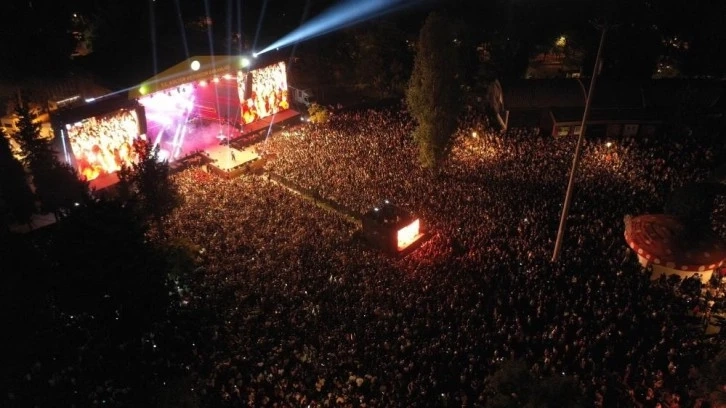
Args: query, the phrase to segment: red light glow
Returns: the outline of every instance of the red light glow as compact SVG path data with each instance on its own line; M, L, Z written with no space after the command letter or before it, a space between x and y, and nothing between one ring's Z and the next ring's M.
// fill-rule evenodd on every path
M399 251L404 249L410 245L417 240L420 236L420 223L418 219L417 219L407 226L400 229L397 234L397 245Z

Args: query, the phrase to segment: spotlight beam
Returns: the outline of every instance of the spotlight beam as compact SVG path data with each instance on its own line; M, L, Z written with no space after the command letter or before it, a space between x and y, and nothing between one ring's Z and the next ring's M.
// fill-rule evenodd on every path
M180 32L182 39L186 58L188 59L190 57L187 39L186 36L186 32L184 26L184 22L179 1L180 0L175 0L175 8L177 16Z
M364 1L356 0L345 0L320 14L260 51L256 52L257 55L306 40L321 36L330 32L404 9L416 4L416 0L368 0Z
M268 0L264 0L260 13L258 20L258 23L256 29L255 36L253 42L253 47L251 48L255 49L259 38L259 36L266 11Z

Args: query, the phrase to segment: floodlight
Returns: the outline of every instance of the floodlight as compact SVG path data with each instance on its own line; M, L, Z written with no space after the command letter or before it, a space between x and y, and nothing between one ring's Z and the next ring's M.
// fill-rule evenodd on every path
M193 71L197 71L200 69L201 65L199 61L197 60L193 60L195 61L192 61L190 66Z
M249 66L250 65L250 61L249 58L245 57L242 57L241 60L241 67L245 68ZM256 57L256 53L254 56Z

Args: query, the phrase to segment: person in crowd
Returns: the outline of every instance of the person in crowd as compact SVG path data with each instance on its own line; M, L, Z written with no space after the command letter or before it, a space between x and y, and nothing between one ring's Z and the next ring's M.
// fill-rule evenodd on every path
M193 167L173 176L185 200L165 221L168 236L183 237L198 248L199 266L175 307L197 317L191 326L169 321L155 334L152 366L163 372L179 370L192 382L191 389L207 407L239 407L308 406L313 407L488 406L487 378L508 360L523 360L537 378L565 375L575 377L587 404L606 407L691 406L696 402L694 371L720 347L718 341L680 323L699 303L714 314L724 300L719 286L701 286L683 293L680 283L664 279L651 282L628 251L622 236L624 215L658 211L668 191L688 181L704 179L719 154L693 137L674 143L627 139L610 145L586 139L561 262L549 262L575 140L540 137L537 129L493 130L484 113L470 107L461 118L452 152L437 178L420 168L412 135L415 125L404 108L334 112L328 124L301 124L265 141L267 175L278 177L360 214L387 199L418 216L432 237L411 255L397 260L386 257L356 238L357 225L338 214L319 207L268 178L252 175L223 180ZM70 382L99 368L92 364L57 367L47 363L32 377L40 383L51 377L56 385ZM124 390L110 385L91 391L94 399L124 398Z

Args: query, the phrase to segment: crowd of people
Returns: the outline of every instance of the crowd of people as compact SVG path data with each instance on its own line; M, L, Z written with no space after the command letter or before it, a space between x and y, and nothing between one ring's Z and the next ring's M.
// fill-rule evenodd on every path
M700 367L721 347L720 337L704 337L704 322L693 310L716 309L723 304L723 290L702 291L699 281L678 282L666 279L651 281L623 241L624 215L659 212L671 191L687 181L706 179L722 151L706 147L695 136L671 142L664 139L588 140L585 144L560 262L550 262L575 140L538 135L537 129L493 130L483 113L471 108L463 115L451 155L436 173L420 168L411 134L415 126L403 107L334 113L327 124L303 124L287 129L258 147L265 155L267 175L246 175L226 180L192 167L174 175L184 201L164 222L165 236L184 242L197 256L194 273L178 282L179 301L169 320L139 342L123 346L137 351L151 376L138 374L138 384L168 387L168 393L188 396L206 407L364 407L435 406L486 407L492 400L491 375L509 362L522 360L535 378L566 377L576 380L587 407L693 407L702 395L697 379ZM419 217L430 238L419 248L404 258L390 258L363 242L356 222L273 181L272 174L360 214L387 199ZM94 387L87 395L73 395L89 372L102 371L104 364L80 356L75 366L54 370L50 361L32 366L25 381L31 392L64 384L73 398L86 398L95 405L121 406L139 389L107 381ZM723 204L718 205L716 228L723 232Z
M194 169L176 177L186 201L167 221L170 232L200 246L202 268L189 293L189 307L208 307L209 322L199 323L194 345L194 388L206 406L487 406L487 378L507 360L524 360L537 377L566 375L576 378L589 406L691 406L697 399L694 376L698 368L719 346L716 339L703 337L703 327L686 326L682 321L701 300L697 293L686 297L672 280L649 281L623 240L623 216L660 211L669 191L687 181L705 178L717 152L701 146L695 138L672 143L661 140L588 141L585 146L560 263L549 262L575 141L537 136L534 129L493 132L484 115L472 108L464 115L450 159L434 174L420 168L411 134L414 125L403 108L336 113L327 124L297 126L266 142L267 171L361 214L386 198L420 217L431 239L405 259L387 258L358 239L356 224L261 176L244 176L231 180L218 179Z

